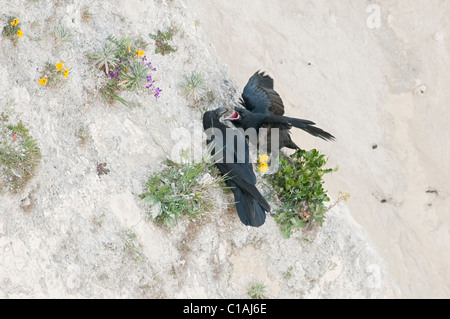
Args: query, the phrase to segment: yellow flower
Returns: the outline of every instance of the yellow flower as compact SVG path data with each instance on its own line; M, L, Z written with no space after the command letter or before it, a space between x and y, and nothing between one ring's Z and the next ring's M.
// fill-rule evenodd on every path
M259 160L260 163L267 163L267 162L269 159L268 155L262 154L264 155L260 155Z
M128 44L127 46L127 51L130 52L131 52L130 46Z
M46 85L48 81L48 79L44 77L40 79L38 83L41 85Z
M24 36L23 35L23 32L20 30L17 31L17 36L20 37Z
M266 173L268 169L268 164L267 162L269 159L268 155L267 155L263 154L265 155L260 155L259 160L259 164L260 164L258 168L261 172Z
M63 69L63 65L62 62L58 62L60 63L56 64L56 67L58 70L59 71Z
M260 163L260 167L259 165L258 170L259 170L263 173L266 173L268 169L268 164L266 163Z
M141 50L138 50L135 52L137 57L141 57L141 56L145 55L145 52Z
M64 72L64 77L67 78L70 72L70 70L66 68Z
M14 20L10 23L12 26L17 26L19 22L18 19L14 18L16 19L12 19Z

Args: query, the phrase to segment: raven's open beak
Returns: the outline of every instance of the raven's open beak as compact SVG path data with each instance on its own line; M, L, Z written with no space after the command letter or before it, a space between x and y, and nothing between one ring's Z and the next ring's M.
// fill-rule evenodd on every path
M233 111L235 112L231 115L223 119L226 120L232 121L236 120L239 120L241 118L239 113L235 111Z

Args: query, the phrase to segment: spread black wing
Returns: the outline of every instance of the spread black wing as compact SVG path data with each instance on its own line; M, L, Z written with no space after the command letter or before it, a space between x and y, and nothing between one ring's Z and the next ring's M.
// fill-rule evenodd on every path
M255 113L262 113L274 115L284 115L284 106L281 98L278 93L274 89L274 80L268 75L266 75L262 72L257 71L249 80L243 91L240 103L247 109Z

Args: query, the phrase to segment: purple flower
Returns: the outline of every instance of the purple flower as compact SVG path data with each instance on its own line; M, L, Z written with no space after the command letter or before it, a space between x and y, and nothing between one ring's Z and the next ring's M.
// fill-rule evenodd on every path
M122 62L123 62L123 60L120 56L119 58L119 61Z
M158 98L160 94L161 91L162 93L162 90L158 87L157 87L155 95L154 93L155 98Z
M152 65L152 63L150 62L146 65L149 67L153 66Z
M147 82L151 82L152 80L152 76L147 76Z
M146 61L147 59L145 55L142 59L142 61Z

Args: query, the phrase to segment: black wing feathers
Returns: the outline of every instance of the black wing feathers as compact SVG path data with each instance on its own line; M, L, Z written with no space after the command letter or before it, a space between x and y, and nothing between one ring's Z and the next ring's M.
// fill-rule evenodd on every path
M242 95L241 104L249 110L255 113L263 113L277 115L284 115L284 106L281 98L278 93L274 89L274 82L272 78L262 72L257 71L249 80L243 91Z
M223 139L221 142L213 133L208 143L219 143L218 147L221 151L223 159L216 163L217 167L222 174L228 176L227 183L232 189L235 199L238 215L243 224L254 227L258 227L264 224L267 212L271 210L270 206L256 187L256 177L252 165L249 161L249 148L244 136L239 133L233 136L233 140L228 141L226 132L227 128L231 129L219 121L219 115L213 111L209 111L204 114L203 125L205 130L212 127L221 131ZM243 164L238 162L238 140L244 143L245 152ZM227 161L227 153L229 159L234 159L233 163ZM214 148L211 151L214 157ZM221 160L220 157L215 160Z

